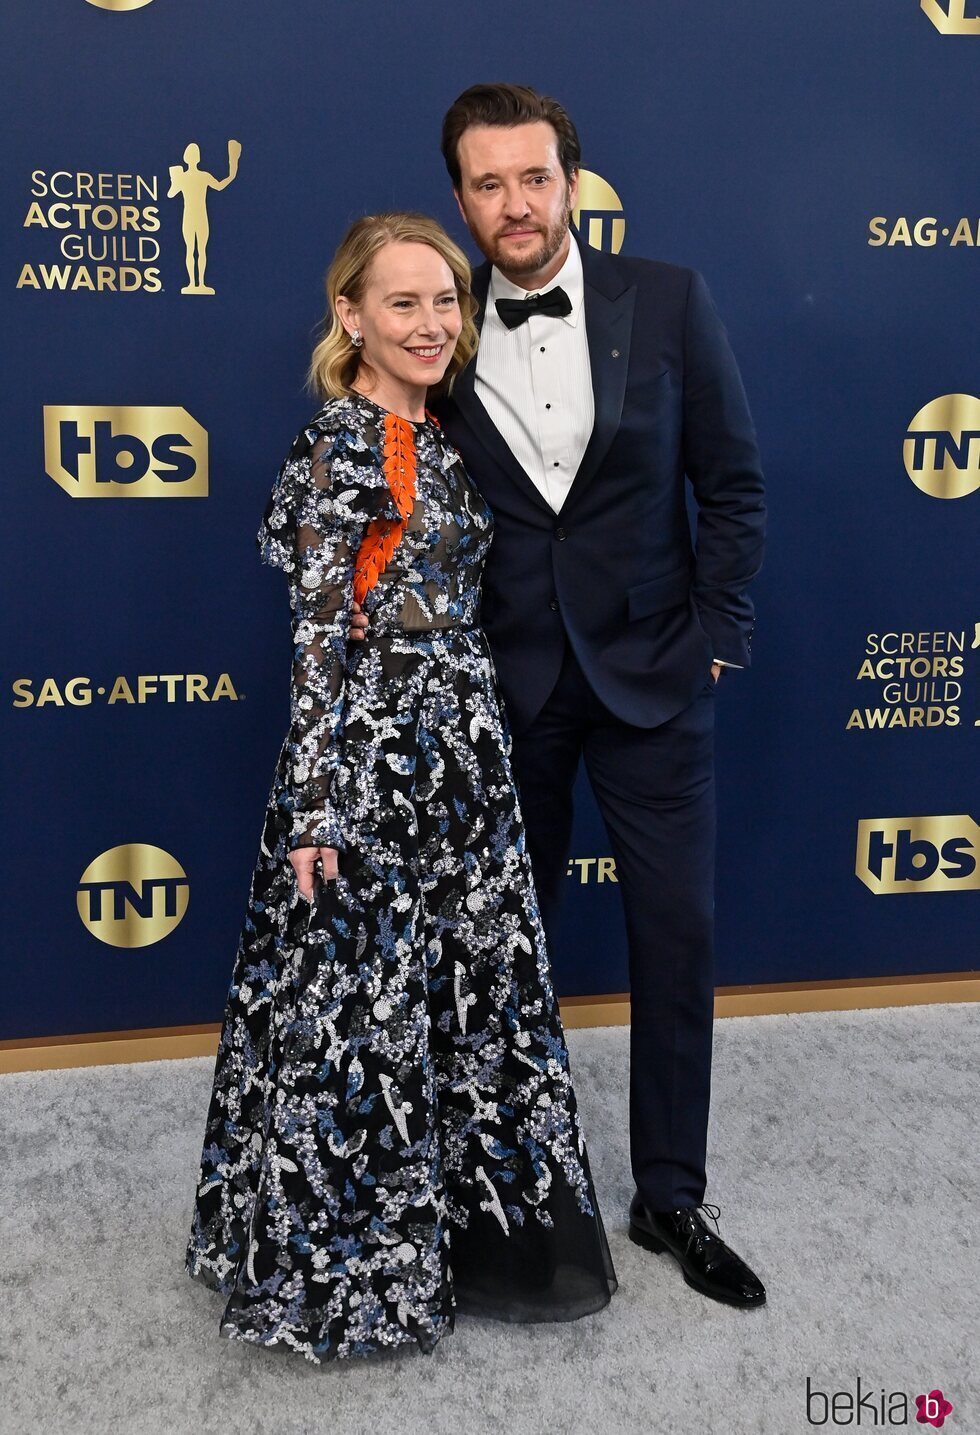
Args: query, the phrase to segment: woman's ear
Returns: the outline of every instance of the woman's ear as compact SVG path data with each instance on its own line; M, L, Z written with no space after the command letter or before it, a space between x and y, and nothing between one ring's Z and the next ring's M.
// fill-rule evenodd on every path
M339 319L349 334L354 330L360 327L358 320L358 312L346 297L338 294L334 306Z

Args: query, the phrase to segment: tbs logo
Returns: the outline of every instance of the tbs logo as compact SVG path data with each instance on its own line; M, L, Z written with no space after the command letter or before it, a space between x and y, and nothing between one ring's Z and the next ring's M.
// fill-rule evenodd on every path
M71 497L206 497L208 492L207 432L181 407L52 406L44 406L45 472Z
M970 816L960 815L861 820L858 824L856 863L855 871L858 878L876 895L904 892L933 892L980 889L980 872L976 855L980 852L980 828Z

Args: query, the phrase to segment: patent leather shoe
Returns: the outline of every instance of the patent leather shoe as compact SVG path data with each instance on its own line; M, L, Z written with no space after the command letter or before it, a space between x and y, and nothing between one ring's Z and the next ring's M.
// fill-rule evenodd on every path
M693 1288L714 1299L742 1307L760 1306L766 1302L766 1293L763 1284L743 1260L717 1234L718 1207L705 1204L695 1208L679 1208L667 1211L649 1211L636 1192L630 1205L629 1238L636 1244L655 1253L667 1252L674 1256L681 1268L685 1281ZM710 1229L701 1214L703 1209L715 1223L716 1231Z

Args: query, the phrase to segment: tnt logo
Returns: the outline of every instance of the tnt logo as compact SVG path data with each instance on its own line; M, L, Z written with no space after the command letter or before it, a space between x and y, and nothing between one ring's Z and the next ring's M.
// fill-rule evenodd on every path
M964 394L949 394L936 399L925 405L911 420L905 437L903 454L907 475L920 490L932 497L948 499L964 497L980 488L980 398Z
M921 8L940 33L960 35L969 34L980 34L980 15L977 11L976 0L921 0Z
M187 908L189 897L188 879L181 865L167 851L148 844L135 843L117 846L102 853L85 869L79 882L76 897L79 916L89 933L113 947L136 948L151 945L167 936L179 925Z
M875 895L904 892L938 892L980 889L977 855L980 850L980 828L970 816L960 815L861 820L858 824L855 874Z
M208 492L207 432L181 407L52 406L43 406L44 424L45 472L71 497L205 497Z
M612 187L600 175L580 168L577 201L571 217L577 230L591 247L613 253L619 253L625 237L626 222L621 201Z

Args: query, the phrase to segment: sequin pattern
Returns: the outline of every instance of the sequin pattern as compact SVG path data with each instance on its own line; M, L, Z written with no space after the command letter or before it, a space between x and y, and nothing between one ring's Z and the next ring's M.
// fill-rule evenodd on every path
M398 516L382 470L383 409L363 396L329 400L295 439L277 476L257 537L262 559L287 574L294 643L290 725L276 766L224 1015L185 1263L187 1271L226 1297L221 1334L260 1345L286 1345L315 1363L412 1343L429 1353L464 1309L512 1320L570 1319L606 1305L617 1285L594 1195L510 764L510 736L489 649L478 623L481 569L492 537L492 516L448 442L431 420L414 424L418 489L406 533L365 604L371 627L364 643L348 642L353 565L364 528L376 516ZM288 854L293 847L321 844L338 848L339 877L320 886L312 904L300 895Z

